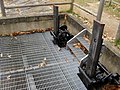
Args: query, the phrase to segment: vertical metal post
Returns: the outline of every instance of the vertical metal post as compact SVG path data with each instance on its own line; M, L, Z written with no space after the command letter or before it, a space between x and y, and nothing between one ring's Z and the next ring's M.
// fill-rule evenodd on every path
M120 38L120 21L119 23L118 30L116 36L116 40L119 40Z
M104 27L105 24L103 24L97 21L94 21L94 24L92 34L92 38L91 43L89 49L88 59L87 63L86 67L87 65L86 70L86 71L89 76L90 77L94 77L95 73L96 73L96 69L97 67L100 54L102 46L103 39L102 38Z
M5 8L4 5L4 1L2 0L0 0L0 4L2 16L6 16Z
M74 0L71 1L70 11L73 11L73 9L74 3L73 5L74 1Z
M58 10L58 6L53 6L53 9L54 13L53 11L54 15L54 33L57 37L59 30L59 19Z
M112 0L109 1L109 7L112 3Z
M100 0L100 3L98 11L96 20L101 21L101 18L104 6L105 0Z

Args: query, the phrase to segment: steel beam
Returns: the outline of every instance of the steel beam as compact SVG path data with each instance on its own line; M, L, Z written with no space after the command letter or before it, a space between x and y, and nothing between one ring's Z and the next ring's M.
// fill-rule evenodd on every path
M120 21L119 23L118 30L116 36L116 40L119 40L120 38Z
M87 63L86 67L87 65L86 70L86 71L89 76L90 77L94 77L95 73L96 73L96 69L97 67L100 54L102 46L103 39L102 38L104 27L105 24L101 24L100 22L96 21L94 21L94 24L92 34L92 38L91 43L89 49L88 59Z
M104 6L105 0L100 0L99 8L98 11L96 20L101 21L102 14Z
M75 0L71 0L71 3L70 10L73 11L74 1Z
M4 1L2 0L0 0L0 4L2 16L6 16L5 8L4 5Z
M53 6L54 19L54 33L57 37L59 30L59 19L58 10L58 6Z

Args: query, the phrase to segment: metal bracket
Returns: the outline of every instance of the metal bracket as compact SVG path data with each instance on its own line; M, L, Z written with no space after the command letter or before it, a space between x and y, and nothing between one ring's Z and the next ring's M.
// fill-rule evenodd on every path
M95 90L93 89L97 90L100 89L102 85L109 83L114 84L120 84L119 81L119 79L120 75L118 74L113 74L109 72L108 71L103 65L99 63L99 58L101 51L103 39L102 38L104 26L104 24L99 23L101 22L95 21L94 22L93 30L92 34L92 38L91 43L89 48L89 52L88 55L85 56L81 61L81 63L79 67L79 72L81 73L78 73L78 75L87 88L89 90Z

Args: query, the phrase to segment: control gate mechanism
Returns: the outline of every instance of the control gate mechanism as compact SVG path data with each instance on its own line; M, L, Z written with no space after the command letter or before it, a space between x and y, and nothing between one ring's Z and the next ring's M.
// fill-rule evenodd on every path
M102 38L104 26L104 24L99 23L101 22L95 21L94 22L92 34L91 43L89 48L89 52L88 55L85 56L83 60L81 60L81 63L79 67L79 71L78 75L87 88L89 90L99 90L99 88L106 84L110 84L115 85L113 84L117 85L120 84L119 80L120 76L116 73L116 74L111 73L99 62L99 58L101 51L103 39Z
M58 13L58 6L53 6L54 12L54 18L53 16L54 20L54 31L52 32L53 31L50 32L54 39L53 41L55 45L56 44L60 47L65 47L68 40L69 40L74 36L72 35L71 35L67 29L67 26L65 25L60 26L59 22L60 24L60 21Z

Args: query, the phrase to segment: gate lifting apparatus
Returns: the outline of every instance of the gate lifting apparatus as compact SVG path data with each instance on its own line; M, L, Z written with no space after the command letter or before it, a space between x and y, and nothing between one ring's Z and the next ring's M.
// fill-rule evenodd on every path
M54 31L52 32L50 32L54 39L53 41L55 45L56 44L60 47L65 47L67 43L67 41L68 41L74 36L72 35L71 35L67 29L67 26L65 25L60 26L59 24L60 20L60 18L58 14L58 6L53 6L54 12L53 11L54 15Z
M79 71L78 75L88 90L97 90L101 87L106 84L118 85L120 84L119 79L120 81L120 75L117 73L114 74L109 72L99 61L99 57L101 53L101 50L103 41L102 37L105 24L103 24L100 22L96 20L94 20L94 22L92 34L91 43L89 49L89 53L82 59L79 67ZM67 27L68 26L64 25L60 27L59 26L59 19L58 10L58 6L53 6L54 10L54 31L52 32L50 32L53 37L54 38L53 43L58 45L60 47L65 47L67 42L68 41L74 36L72 35L68 32Z
M99 57L101 53L102 45L103 41L102 37L105 24L102 24L98 21L94 20L94 22L92 34L91 43L89 48L89 52L88 55L85 56L81 61L81 63L79 67L79 71L78 75L84 84L87 88L89 90L95 90L93 89L97 90L100 89L103 85L107 84L114 85L118 85L120 84L119 79L120 81L120 75L117 73L114 74L109 72L99 61Z

